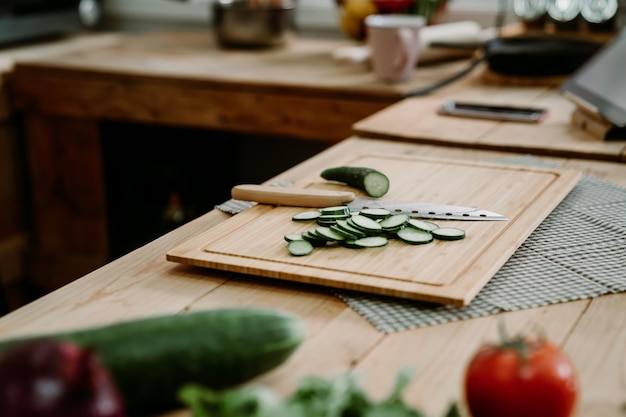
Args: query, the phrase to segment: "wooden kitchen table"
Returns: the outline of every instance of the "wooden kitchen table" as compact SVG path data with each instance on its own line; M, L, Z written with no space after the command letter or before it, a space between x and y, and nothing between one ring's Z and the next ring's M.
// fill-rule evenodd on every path
M237 306L269 307L283 309L301 316L308 326L309 333L303 345L285 364L255 380L286 394L294 390L298 380L305 375L333 377L355 368L363 373L365 386L372 396L379 398L389 391L397 371L406 366L413 366L418 373L406 392L407 401L433 417L442 416L450 402L462 399L461 383L463 372L468 360L482 342L497 340L497 323L502 318L511 332L532 330L538 326L571 357L580 375L582 395L578 417L623 417L626 403L626 293L613 294L589 300L564 303L388 334L383 334L326 289L317 287L187 266L166 261L164 253L228 219L230 215L214 210L137 250L15 311L0 319L0 337L12 336L101 324L156 314L173 314L185 311ZM348 153L391 153L482 161L501 158L508 155L502 152L470 150L351 137L281 174L270 181L296 181L321 170ZM626 164L610 162L544 157L544 161L561 164L626 187ZM189 414L182 410L170 416L183 417Z

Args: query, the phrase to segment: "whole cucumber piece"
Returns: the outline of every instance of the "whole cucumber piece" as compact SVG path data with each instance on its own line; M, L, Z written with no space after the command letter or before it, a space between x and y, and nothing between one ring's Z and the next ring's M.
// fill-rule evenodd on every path
M175 315L151 317L69 332L3 341L0 345L0 353L19 343L42 338L72 342L95 350L113 377L125 400L129 415L138 416L159 413L183 406L177 401L177 392L184 384L195 383L214 389L230 387L247 381L280 365L292 354L305 338L306 330L304 322L296 316L280 310L249 308L225 308Z
M376 198L381 197L387 193L389 189L390 182L387 176L381 172L375 169L366 167L341 166L326 169L321 173L321 177L327 180L342 182L366 192L370 196Z

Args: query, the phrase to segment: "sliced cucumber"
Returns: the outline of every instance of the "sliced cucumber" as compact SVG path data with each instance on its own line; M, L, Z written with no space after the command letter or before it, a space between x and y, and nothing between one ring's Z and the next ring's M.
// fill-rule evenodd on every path
M390 216L385 219L380 221L380 225L383 230L388 231L398 230L403 227L404 224L407 223L410 218L407 214L396 214L391 216Z
M328 227L322 226L320 226L315 229L315 233L322 239L331 242L335 242L340 241L345 239L346 238L342 235L332 230Z
M376 221L372 219L362 215L354 215L349 218L347 223L354 227L367 233L373 233L378 232L382 230L382 226Z
M357 236L357 238L364 237L368 236L365 232L355 227L350 225L347 220L337 220L336 225L338 227L345 231L353 234Z
M406 214L393 214L384 209L363 209L361 213L348 215L349 211L345 206L336 206L302 212L292 217L295 221L306 221L317 220L318 226L300 233L289 233L284 235L284 239L288 242L288 252L295 256L309 255L315 247L319 247L339 245L348 248L354 248L359 249L373 247L381 247L387 245L390 239L398 238L403 242L414 245L430 243L435 239L452 241L465 238L465 231L459 228L447 227L442 228L433 222L411 218Z
M360 210L358 214L371 218L375 220L381 220L386 218L390 216L391 212L388 210L380 208L365 208Z
M362 249L365 247L355 244L356 240L345 240L340 242L339 241L339 245L346 248L355 249Z
M464 230L458 228L448 227L439 228L432 231L431 232L434 238L441 240L459 240L464 239L466 235Z
M329 227L335 225L336 223L336 221L334 220L322 220L317 222L319 226Z
M419 230L415 228L409 227L405 227L397 232L397 237L403 241L410 244L424 244L429 243L433 241L433 236L430 232Z
M289 233L285 235L284 234L284 239L288 242L290 242L296 240L301 240L303 239L301 234L299 233Z
M436 223L428 221L411 218L407 221L410 226L420 230L427 231L431 231L439 228L439 227Z
M372 237L367 237L355 240L353 243L356 247L369 248L386 246L388 243L388 239L382 236L370 236Z
M302 239L307 241L317 247L325 246L327 242L325 239L323 239L316 234L314 229L310 230L308 230L301 233L301 235Z
M377 198L386 194L389 189L390 181L386 175L372 168L364 167L341 166L339 167L329 168L321 172L321 177L327 180L343 182L351 186L365 191L369 196Z
M350 217L348 214L348 216L340 215L322 215L318 217L317 222L318 224L329 225L335 224L338 220L344 220Z
M308 255L313 252L314 248L313 244L308 241L304 240L294 240L289 242L287 247L290 254L294 256L304 256Z
M320 216L321 214L319 210L310 210L308 211L300 212L293 215L292 218L293 221L302 222L313 221L317 220Z
M322 215L331 216L346 216L346 217L350 215L350 209L346 206L334 206L332 207L327 207L319 209L319 211Z
M345 241L346 240L355 240L364 236L360 236L350 232L343 229L337 225L333 225L328 228L336 233L337 233L343 236Z

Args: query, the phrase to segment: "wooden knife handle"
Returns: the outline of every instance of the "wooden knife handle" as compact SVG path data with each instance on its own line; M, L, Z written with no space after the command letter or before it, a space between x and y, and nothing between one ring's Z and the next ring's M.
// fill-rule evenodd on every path
M355 199L355 193L349 192L315 189L293 188L279 187L248 184L234 186L231 191L231 195L233 199L247 201L252 201L265 204L280 205L299 207L316 207L320 208L344 204Z

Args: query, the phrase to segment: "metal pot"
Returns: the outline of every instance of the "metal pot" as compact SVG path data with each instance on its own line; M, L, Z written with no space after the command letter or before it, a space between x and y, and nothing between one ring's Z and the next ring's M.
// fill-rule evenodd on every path
M293 0L215 0L212 5L213 19L213 27L218 43L225 47L242 47L247 48L280 46L285 43L293 22L293 12L295 5Z

